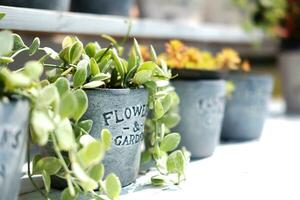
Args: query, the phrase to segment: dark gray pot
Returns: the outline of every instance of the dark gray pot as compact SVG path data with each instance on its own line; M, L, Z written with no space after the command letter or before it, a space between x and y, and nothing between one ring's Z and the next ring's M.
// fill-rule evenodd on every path
M127 16L129 15L129 11L133 4L133 0L91 0L85 1L87 0L73 0L72 3L72 11L88 13L103 14L116 15Z
M13 6L20 7L33 8L44 9L55 10L64 11L68 11L70 7L70 0L0 0L0 5Z
M271 76L267 75L258 75L236 74L229 74L228 80L232 81L235 85L235 90L233 93L231 98L229 97L227 101L223 125L222 134L222 139L237 140L251 140L260 138L264 123L268 113L268 102L270 99L273 86L273 81Z
M180 98L180 110L181 120L179 124L175 129L177 131L181 134L181 146L185 146L191 153L193 158L203 158L212 155L219 142L222 123L224 113L225 99L225 81L221 80L195 80L191 81L181 80L173 81L173 84Z
M90 134L95 138L99 138L101 130L105 128L109 129L113 136L112 148L107 152L103 161L105 168L106 174L112 172L116 174L120 179L122 186L128 185L135 181L138 175L142 142L144 130L144 124L147 112L147 106L148 94L145 89L99 89L95 90L86 90L89 101L89 108L84 118L92 119L94 123Z
M9 102L0 102L0 200L16 200L18 195L21 179L21 170L24 163L25 155L26 155L28 123L29 109L29 105L28 101L24 100L12 100Z

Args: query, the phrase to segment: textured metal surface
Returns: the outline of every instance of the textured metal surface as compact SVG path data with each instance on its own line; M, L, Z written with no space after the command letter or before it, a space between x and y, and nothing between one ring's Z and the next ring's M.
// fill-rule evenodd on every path
M181 134L182 140L181 145L186 147L192 154L192 158L200 158L207 157L213 154L215 148L218 144L220 137L221 127L224 113L225 95L225 82L222 80L215 80L207 81L203 80L195 81L183 81L174 81L173 83L180 98L180 108L181 120L179 124L175 129L177 131Z
M29 105L27 101L19 100L18 101L4 102L0 102L0 200L15 200L18 194L20 186L21 171L24 161L26 152L27 142L28 119L29 113Z
M89 108L84 118L92 119L94 123L92 128L91 135L96 138L100 138L100 133L103 128L106 128L110 130L113 136L112 146L105 156L103 163L104 163L106 174L113 172L119 177L123 187L135 181L138 174L142 141L143 137L145 119L147 112L147 103L148 95L146 90L142 89L99 89L95 90L87 90L89 101Z
M235 90L232 95L232 97L227 98L224 120L222 131L222 139L247 140L255 139L260 138L264 123L268 113L268 109L267 105L271 97L271 93L273 88L273 81L271 76L265 75L231 74L228 79L233 82L235 86Z

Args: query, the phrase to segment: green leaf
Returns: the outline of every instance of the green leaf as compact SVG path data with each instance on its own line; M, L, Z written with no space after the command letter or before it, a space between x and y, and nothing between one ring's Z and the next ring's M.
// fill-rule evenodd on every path
M152 185L157 186L163 186L165 183L165 177L161 175L157 175L152 177L151 176L151 181Z
M104 165L102 164L98 164L94 166L93 167L90 171L89 173L90 177L94 179L94 180L98 182L99 181L103 178L104 174Z
M164 109L162 103L158 100L157 99L154 103L154 109L155 117L156 119L160 119L162 116L163 118L164 112L165 114Z
M59 113L62 119L66 118L67 117L73 116L73 114L75 110L76 107L77 109L77 100L75 96L71 91L67 92L62 96L59 107Z
M151 45L150 44L150 48L151 60L156 63L157 63L157 55L155 50L153 46Z
M50 132L54 131L55 127L52 121L47 114L41 111L35 110L32 111L31 121L31 125L33 129L32 136L34 142L42 146L46 144L47 144Z
M65 78L65 77L61 77L57 79L54 84L56 87L60 96L62 97L64 94L70 90L70 85L68 79Z
M104 147L100 140L98 142L97 140L90 143L89 144L78 151L77 156L83 168L86 168L93 165L100 163L104 155Z
M80 58L83 52L83 46L81 42L78 41L74 43L71 47L69 51L69 60L71 64L74 64L79 61Z
M26 76L30 77L32 80L37 81L39 80L43 72L43 65L40 63L36 61L30 61L26 63L24 67L23 72Z
M29 48L29 55L31 56L35 54L40 46L40 39L36 37L36 39L35 37L30 47Z
M59 94L57 88L52 84L45 86L40 92L40 95L39 95L37 103L47 106L48 105L50 105L54 103L57 104L59 100Z
M74 94L77 100L77 108L76 108L72 118L76 121L78 121L83 115L86 111L88 107L88 98L86 94L83 90L79 89L74 91Z
M90 61L89 67L90 66L91 75L94 76L98 74L100 74L100 70L96 61L94 58L91 58Z
M82 88L89 89L93 88L97 88L101 86L105 85L105 82L104 82L100 80L94 80L96 81L92 81L88 83L84 84Z
M161 142L160 147L160 149L166 152L169 152L174 150L179 145L181 137L179 133L171 133L167 135L166 135Z
M172 98L169 94L167 95L163 98L161 100L162 105L164 109L164 112L166 112L171 108L172 104Z
M86 60L82 60L78 63L76 71L73 78L73 87L77 88L83 85L85 82L87 78L87 72L88 74L87 70L88 62Z
M137 72L138 71L140 71L147 70L152 71L152 73L157 69L158 65L155 63L151 61L149 61L142 63L138 68Z
M59 123L57 129L55 130L55 134L57 138L58 142L58 146L61 151L68 151L76 147L76 143L72 127L70 120L66 118Z
M49 175L44 169L42 172L42 177L46 191L47 191L48 194L50 191L51 180Z
M32 162L32 168L33 172L37 171L36 166L37 162L41 159L42 159L42 155L38 154L37 154L33 157Z
M168 113L162 117L159 121L161 123L165 124L169 129L173 128L180 122L180 118L179 114L175 113Z
M115 63L116 69L119 74L121 77L121 79L123 79L125 75L126 71L121 60L117 54L116 50L114 49L112 52L113 59Z
M101 140L104 146L104 148L106 151L110 148L112 141L112 136L109 130L107 129L103 129L101 132Z
M0 74L5 83L5 86L7 90L12 90L16 88L25 88L30 86L32 82L31 81L28 77L21 73L15 72L15 73L10 71L10 70L6 68L2 68L0 72Z
M93 122L92 120L85 120L80 122L79 121L78 126L83 129L86 133L89 133L90 132L92 128Z
M14 43L13 48L14 51L16 51L27 47L24 43L22 39L19 35L15 34L13 34Z
M167 162L167 169L169 173L176 173L181 175L184 174L185 163L185 159L183 153L179 150L177 150L169 155Z
M59 54L55 51L52 49L48 47L44 47L43 49L47 55L48 54L52 59L57 60L61 59L60 58Z
M60 200L76 200L78 195L77 194L74 196L71 195L69 188L65 188L67 189L64 189L61 195Z
M105 191L109 198L112 198L110 199L114 200L118 198L121 191L121 184L119 178L115 175L111 173L106 177L105 182Z
M134 44L133 45L137 56L140 62L143 63L143 58L141 52L140 47L136 39L134 37Z
M0 15L0 20L2 20L4 18L6 14L1 12Z
M11 31L10 31L5 30L0 32L0 56L4 56L12 51L14 43L14 39Z
M0 59L0 64L6 64L14 62L14 59L10 57L1 56Z
M73 45L76 41L75 39L69 36L66 36L63 40L62 44L62 48L64 49Z
M152 75L152 71L148 70L144 70L137 72L134 77L133 80L136 84L140 85L144 84L149 81L151 81Z
M44 157L37 162L35 169L37 170L32 173L36 174L40 174L44 171L43 170L47 172L48 175L54 175L60 170L62 166L58 158L54 157Z
M91 42L89 42L85 47L85 53L91 58L92 58L96 55L96 51L97 49L95 44Z
M86 191L88 191L96 189L98 186L97 182L93 179L89 177L86 173L81 167L78 162L77 164L75 161L72 166L72 170L75 175L79 180L80 182L80 186Z

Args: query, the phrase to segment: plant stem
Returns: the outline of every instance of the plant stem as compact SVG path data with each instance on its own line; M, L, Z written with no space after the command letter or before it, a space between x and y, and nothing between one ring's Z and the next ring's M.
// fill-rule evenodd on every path
M27 145L27 174L32 184L41 195L47 200L48 200L48 198L47 194L44 193L36 184L32 177L30 166L30 143L28 140Z
M63 69L68 69L68 68L55 65L56 64L44 64L44 67L48 68L52 68Z

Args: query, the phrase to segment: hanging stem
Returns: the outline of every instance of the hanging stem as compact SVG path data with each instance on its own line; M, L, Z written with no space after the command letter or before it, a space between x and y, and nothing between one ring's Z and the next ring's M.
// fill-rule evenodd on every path
M42 191L37 185L33 179L32 176L30 166L30 143L28 140L27 145L27 174L32 184L39 193L47 200L48 200L48 198L47 194Z

